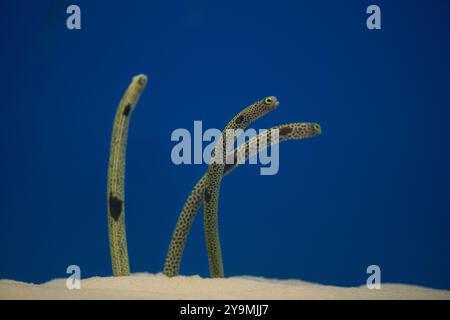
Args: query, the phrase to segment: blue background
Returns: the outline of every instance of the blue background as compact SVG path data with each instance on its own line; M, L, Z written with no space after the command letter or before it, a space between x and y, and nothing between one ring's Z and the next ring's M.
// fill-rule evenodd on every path
M0 233L0 277L38 283L64 276L68 264L80 265L83 277L111 275L106 219L106 182L110 137L116 105L133 75L143 72L149 75L149 83L132 118L127 154L126 205L129 254L133 272L161 272L175 222L189 192L207 165L173 165L170 159L172 130L179 128L193 129L193 120L202 120L204 128L222 128L239 110L263 96L276 95L281 103L279 108L253 125L265 129L284 122L313 121L322 124L323 136L314 139L282 143L280 147L280 172L273 176L259 176L259 166L242 166L223 181L220 205L220 228L226 276L247 274L278 278L296 278L333 285L357 286L366 282L366 267L374 263L381 267L382 282L398 282L450 289L450 186L449 1L230 1L75 1L82 9L82 31L68 31L65 26L67 1L2 1L0 5L1 50L0 55L1 136ZM189 239L180 273L209 276L201 216L198 217ZM366 27L366 7L375 2L382 9L382 31L369 31Z

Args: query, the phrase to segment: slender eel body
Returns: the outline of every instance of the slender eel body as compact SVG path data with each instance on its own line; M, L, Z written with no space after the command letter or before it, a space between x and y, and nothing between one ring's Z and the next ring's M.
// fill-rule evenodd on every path
M108 220L108 229L113 276L127 276L130 272L126 237L125 220L125 192L124 188L125 176L125 168L126 150L129 124L132 113L147 83L147 77L144 75L136 75L132 80L121 100L117 109L115 116L112 133L108 171L107 194Z
M249 124L268 112L276 108L279 104L276 97L268 97L255 103L238 113L227 125L222 132L221 137L219 138L214 150L214 155L211 162L208 167L204 197L204 217L205 237L209 264L210 274L212 278L224 276L221 249L218 226L218 205L221 182L225 166L228 142L227 135L233 130L245 129Z
M231 154L227 155L227 158L231 156L234 160L226 163L222 176L226 176L241 164L237 160L243 159L245 161L259 152L262 151L260 141L266 141L267 148L276 143L276 139L271 139L274 135L278 137L278 142L290 140L296 140L314 137L321 134L321 129L319 125L315 123L292 123L276 126L260 134L236 148ZM196 215L203 201L203 197L206 183L207 174L204 174L192 190L185 203L178 219L169 248L164 267L163 273L167 276L172 277L178 275L182 256L186 241Z

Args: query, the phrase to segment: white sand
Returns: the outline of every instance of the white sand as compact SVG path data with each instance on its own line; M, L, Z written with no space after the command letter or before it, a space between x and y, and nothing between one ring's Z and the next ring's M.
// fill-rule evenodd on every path
M450 299L450 291L433 289L416 286L397 284L382 284L381 290L370 290L365 286L347 288L321 285L295 280L275 280L248 276L219 279L207 279L196 276L183 276L168 278L161 274L134 274L128 277L95 277L81 280L81 290L67 290L66 285L66 279L57 279L41 285L30 284L9 280L0 280L0 299Z

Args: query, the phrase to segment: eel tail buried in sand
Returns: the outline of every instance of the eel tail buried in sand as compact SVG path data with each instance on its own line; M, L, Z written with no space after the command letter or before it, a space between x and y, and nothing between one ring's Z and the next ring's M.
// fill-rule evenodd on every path
M237 147L228 157L232 157L233 161L227 162L224 168L223 175L224 176L230 173L242 163L263 150L260 146L265 146L268 148L275 143L290 140L296 140L314 137L321 134L321 127L315 123L290 123L277 126L263 132ZM174 231L166 258L163 273L170 277L177 276L179 272L182 257L187 238L196 215L202 203L205 187L207 174L204 174L192 190L185 203L179 217ZM266 141L266 144L259 142Z
M107 193L108 221L108 229L113 276L125 276L129 275L130 271L127 246L125 224L125 192L124 188L125 176L125 165L128 130L131 115L147 83L147 76L141 74L134 77L122 98L116 112L113 127L111 142L108 172Z
M227 139L227 135L233 131L246 128L249 124L277 107L279 103L276 97L271 96L256 102L238 113L227 125L224 129L215 147L212 159L208 167L204 197L204 218L205 236L210 272L211 277L223 277L224 275L218 225L218 206L220 187L226 159L227 148L231 139Z

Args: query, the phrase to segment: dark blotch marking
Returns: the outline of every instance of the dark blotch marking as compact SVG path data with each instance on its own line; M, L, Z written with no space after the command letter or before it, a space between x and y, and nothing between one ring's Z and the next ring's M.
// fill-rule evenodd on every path
M122 207L123 201L117 197L112 195L110 192L109 199L109 204L110 214L112 218L116 221L119 219L122 212Z
M292 132L293 130L293 128L289 127L284 127L279 130L279 134L282 136L286 135Z
M205 202L209 202L211 199L211 195L208 190L209 189L205 189Z
M235 167L237 164L238 159L237 158L237 154L235 153L233 158L234 160L232 164L230 164L226 163L224 166L223 175L224 175L230 171L231 171L231 169Z
M131 110L131 104L127 104L124 109L123 114L124 116L128 116Z
M227 174L234 166L234 164L225 164L223 172L223 175Z
M243 119L244 121L244 116L242 115L240 116L234 121L238 124L242 123Z

